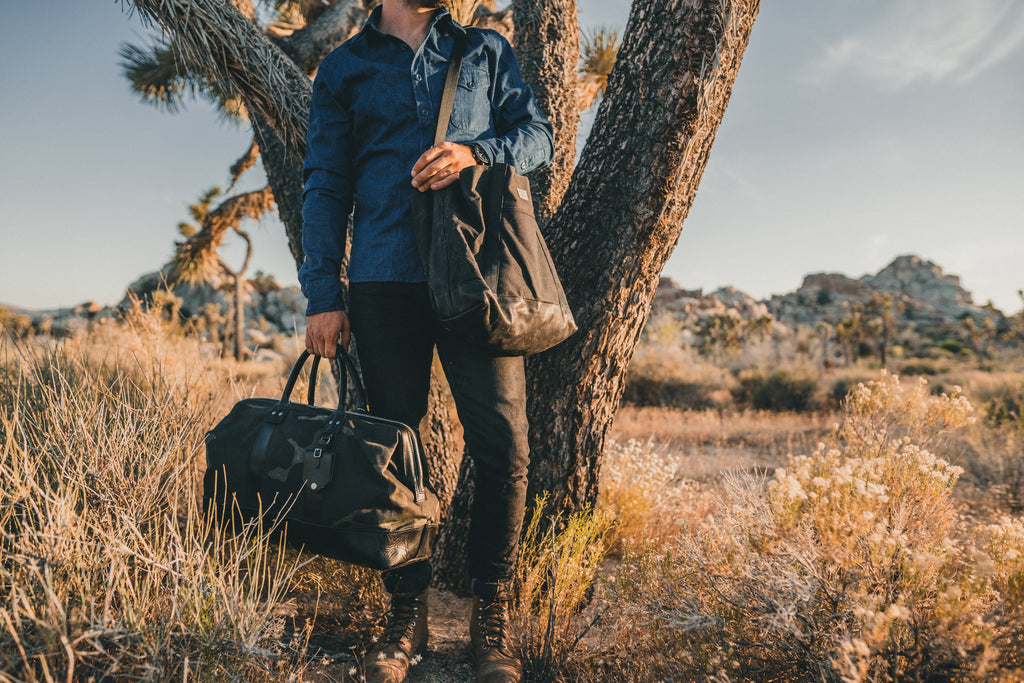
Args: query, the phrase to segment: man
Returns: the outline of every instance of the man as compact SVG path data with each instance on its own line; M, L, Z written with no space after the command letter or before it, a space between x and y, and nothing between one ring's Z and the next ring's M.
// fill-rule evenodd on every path
M414 237L409 201L411 193L442 189L457 181L460 170L476 164L507 163L523 174L553 161L552 129L522 78L511 45L496 31L459 26L440 0L386 0L375 8L360 32L324 58L314 80L304 167L303 242L306 258L298 276L308 299L306 349L333 358L337 342L348 346L350 332L358 339L360 357L372 412L417 427L426 413L432 355L436 345L464 429L467 452L477 467L476 492L470 525L468 571L474 596L470 627L478 681L519 681L522 667L509 648L508 599L525 504L528 453L522 357L498 357L440 329L433 314ZM366 658L367 680L395 682L405 679L410 662L427 645L427 607L425 595L432 573L430 562L420 562L383 574L391 599L386 638ZM466 47L446 143L432 147L447 63L457 34L466 36ZM345 312L339 273L345 245L347 217L355 205L349 274L350 303Z

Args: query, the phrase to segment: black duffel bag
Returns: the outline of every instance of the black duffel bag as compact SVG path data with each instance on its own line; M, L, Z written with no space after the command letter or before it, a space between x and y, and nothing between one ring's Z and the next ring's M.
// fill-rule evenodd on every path
M310 552L377 569L389 569L428 558L439 524L439 504L426 482L422 454L416 433L407 425L370 414L365 390L352 358L339 345L340 388L337 410L313 406L319 356L314 357L306 404L290 402L290 396L309 353L304 350L293 366L281 399L257 398L241 400L205 437L207 465L204 481L204 497L207 509L226 518L240 516L247 521L260 516L266 524L284 517L287 541ZM347 412L344 401L347 372L351 372L361 407Z

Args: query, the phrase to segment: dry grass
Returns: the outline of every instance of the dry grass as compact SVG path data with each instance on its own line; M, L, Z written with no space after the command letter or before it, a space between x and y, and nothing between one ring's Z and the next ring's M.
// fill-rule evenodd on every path
M273 546L265 530L250 527L234 532L209 527L199 506L196 457L219 394L204 369L196 366L199 351L151 316L137 315L119 332L115 346L102 336L40 347L0 340L0 588L7 598L0 607L0 681L103 680L182 680L196 676L219 680L286 680L301 670L295 665L304 646L302 635L288 635L275 610L299 565ZM189 355L193 362L176 364Z
M518 600L513 617L527 680L542 683L559 680L563 671L569 664L582 640L600 617L601 611L582 613L589 603L594 583L607 551L605 539L613 523L613 517L606 511L584 511L567 517L547 513L545 497L535 501L524 528L517 565L516 590Z
M664 546L684 529L692 529L707 517L715 507L715 492L713 487L685 476L689 459L656 447L649 441L645 443L632 440L623 445L612 441L608 446L602 463L599 509L606 511L615 519L605 541L611 553L620 557L632 546Z
M530 680L1012 680L1024 676L1024 523L1019 516L1024 482L1024 441L1014 425L1019 376L948 369L925 385L889 378L857 389L840 412L790 413L625 406L618 411L604 458L598 512L557 519L535 509L525 529L519 564L520 599L515 615ZM44 339L0 342L0 586L9 598L0 609L0 681L138 679L283 680L317 672L313 655L339 656L328 676L345 678L377 630L386 600L376 573L320 558L303 565L294 552L280 552L258 528L233 536L207 527L197 506L202 434L241 397L280 393L288 363L255 364L224 359L157 315L135 311L123 325L104 324L59 343ZM962 376L980 407L1004 396L1000 421L969 422L968 403L961 395L935 396ZM680 377L725 385L735 378L727 370L679 366ZM850 383L864 368L831 373L821 386ZM333 403L334 381L321 369L323 403ZM303 377L294 397L301 401L309 377ZM282 617L290 610L299 627Z
M621 443L631 441L650 442L653 448L678 458L678 475L683 478L706 480L726 471L745 470L760 470L782 464L790 454L810 451L838 420L837 415L816 413L775 413L764 411L690 411L668 408L623 406L617 412L611 431L612 440Z

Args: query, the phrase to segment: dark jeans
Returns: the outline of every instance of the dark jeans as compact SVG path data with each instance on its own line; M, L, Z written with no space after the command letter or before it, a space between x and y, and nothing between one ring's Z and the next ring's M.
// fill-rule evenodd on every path
M467 456L474 459L476 478L468 541L468 572L473 592L484 597L504 594L512 577L524 513L529 459L523 357L498 356L443 331L436 321L425 283L351 282L349 316L367 389L371 413L403 422L416 429L426 414L433 349L435 344L463 427ZM388 592L415 593L426 589L431 579L431 563L424 561L383 573Z

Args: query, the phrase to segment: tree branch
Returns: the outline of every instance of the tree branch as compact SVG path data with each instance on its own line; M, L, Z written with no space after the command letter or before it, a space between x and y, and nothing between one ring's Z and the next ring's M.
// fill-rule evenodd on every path
M367 15L367 10L363 0L339 0L334 4L328 7L313 21L290 35L272 39L306 74L312 73L327 54L350 37L361 26Z
M226 0L131 0L143 16L160 24L169 33L189 68L197 73L208 74L213 81L220 82L241 94L248 109L259 111L289 148L304 155L306 127L311 96L311 83L304 73L260 29Z

